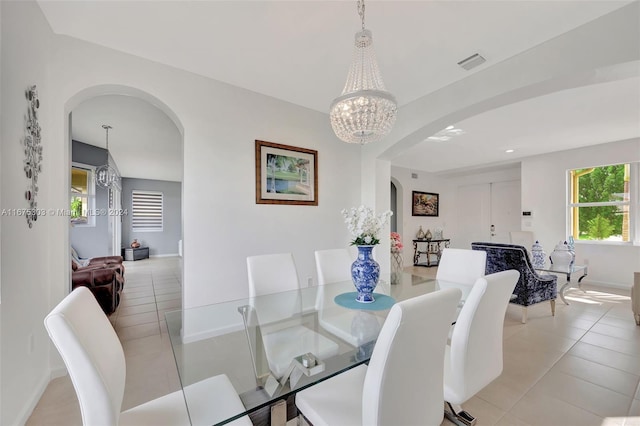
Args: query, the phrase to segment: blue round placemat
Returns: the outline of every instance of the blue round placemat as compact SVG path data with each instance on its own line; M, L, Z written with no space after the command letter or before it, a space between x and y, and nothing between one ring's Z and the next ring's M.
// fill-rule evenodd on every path
M369 310L386 310L391 308L395 303L395 299L387 295L377 293L373 293L375 301L371 303L361 303L355 300L358 294L357 292L350 292L346 293L340 294L334 298L334 302L339 305L350 309Z

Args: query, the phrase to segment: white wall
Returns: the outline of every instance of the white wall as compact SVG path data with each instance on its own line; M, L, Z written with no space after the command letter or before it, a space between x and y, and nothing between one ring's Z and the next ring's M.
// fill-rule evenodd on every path
M32 2L2 2L2 57L4 66L2 79L3 109L12 113L2 117L2 205L21 207L24 190L23 185L4 185L22 179L22 153L18 142L22 134L22 117L26 110L23 92L28 83L38 83L43 107L45 159L41 190L43 207L64 209L68 203L69 168L68 113L91 94L104 94L125 86L144 92L159 102L184 132L183 230L184 240L184 307L189 307L242 297L248 295L245 258L249 255L290 251L294 254L303 283L315 275L313 250L347 246L349 238L339 210L360 204L360 148L337 141L331 130L327 115L152 62L67 37L52 35L37 5ZM3 424L21 423L49 377L49 369L61 368L61 363L46 334L42 322L44 316L68 291L68 217L48 217L40 219L33 230L27 230L24 218L3 218L2 260L3 324L12 324L2 330L2 356ZM299 206L255 205L254 139L270 141L318 150L319 188L317 207ZM35 348L31 355L26 353L29 334L34 334ZM88 88L109 85L93 91Z
M451 247L455 247L456 189L449 179L443 178L428 172L391 166L391 175L401 186L402 200L397 201L403 205L403 217L398 219L399 227L402 231L401 235L404 248L403 252L404 266L413 265L413 245L412 240L416 238L420 225L425 233L429 229L433 233L435 228L442 228L444 238L451 239ZM439 217L412 216L412 191L439 193ZM418 174L417 180L411 177L412 172Z
M429 228L432 232L436 228L443 228L443 237L450 240L450 246L456 248L468 248L466 242L468 238L460 234L458 227L458 214L474 214L473 206L469 206L467 200L461 199L458 193L458 187L463 185L520 180L520 168L516 165L502 170L479 172L453 176L439 175L418 170L414 170L392 166L391 175L402 187L403 198L402 203L403 207L402 228L402 238L405 249L404 253L405 265L412 264L413 250L412 242L421 226L425 232ZM411 202L413 190L418 191L439 193L439 217L430 217L412 216ZM411 178L412 173L417 173L418 179Z
M358 204L360 188L359 147L339 142L333 134L326 115L192 74L66 37L55 37L54 76L58 90L55 98L64 101L86 88L107 83L135 87L158 98L173 111L180 121L184 130L183 228L184 244L184 307L191 307L248 296L245 259L249 255L289 251L295 256L303 282L315 275L313 253L314 249L344 246L348 237L339 212L343 208ZM254 139L264 140L318 150L319 188L319 207L264 205L255 204ZM62 105L57 105L59 113L63 114Z
M565 151L523 159L522 164L522 209L533 211L530 229L524 226L522 230L532 230L543 246L546 252L550 253L558 241L567 239L569 232L567 225L567 201L568 197L567 178L567 170L593 166L640 161L640 139L610 143L584 148ZM576 242L576 263L582 264L586 258L589 262L589 282L615 286L630 287L633 280L633 272L640 270L640 245L619 245L598 243Z
M520 181L520 164L516 163L509 167L490 171L479 171L451 177L451 183L456 187L456 216L454 221L455 225L455 247L462 248L470 248L470 243L476 241L491 241L490 228L492 220L494 207L492 197L492 188L488 184L507 182ZM498 223L496 228L505 231L504 226ZM475 199L469 199L469 190ZM520 229L519 221L516 230ZM520 205L520 199L515 202Z
M122 247L129 247L135 238L143 247L148 247L150 256L165 256L178 255L178 242L182 237L182 182L132 178L122 178L122 207L127 213L122 215ZM163 231L132 231L132 190L137 190L161 192L163 196Z
M50 254L53 250L62 251L64 242L59 242L54 246L50 240L51 220L47 217L40 217L30 230L24 216L1 216L2 237L0 247L2 294L1 364L2 378L0 386L2 409L0 425L13 425L23 423L49 380L49 340L43 325L43 319L50 307L49 300L50 289L55 280L50 271ZM55 162L54 154L60 141L53 137L51 126L52 100L48 76L49 65L47 59L51 43L51 32L39 9L34 3L20 4L13 2L1 2L2 18L1 54L2 62L1 91L2 119L1 126L0 167L1 193L0 204L2 209L19 209L27 207L24 195L28 182L23 170L24 150L21 143L25 134L24 119L28 108L25 92L28 86L36 83L41 103L39 117L42 130L43 160L39 183L38 208L49 208L54 184L54 169L61 166ZM67 285L66 281L59 282L55 285Z

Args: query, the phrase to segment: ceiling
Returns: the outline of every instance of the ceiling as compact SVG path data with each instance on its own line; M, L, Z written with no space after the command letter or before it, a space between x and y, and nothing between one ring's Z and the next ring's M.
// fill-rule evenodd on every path
M640 77L560 91L492 110L453 124L466 133L442 142L427 140L407 150L393 160L393 165L437 173L452 172L482 164L508 163L520 158L551 152L633 138L640 136Z
M102 127L103 123L113 127L109 132L109 150L123 177L151 179L156 180L182 181L183 168L182 153L182 136L173 122L166 114L148 102L132 96L116 95L105 95L92 98L82 103L72 111L71 135L75 140L106 149L106 132Z
M339 95L345 82L353 48L353 36L360 27L355 1L94 1L43 1L39 3L54 32L71 36L215 79L325 113L333 98ZM481 1L371 1L366 2L366 25L372 32L382 75L388 89L395 94L401 106L538 45L625 5L631 1ZM466 134L445 144L422 143L391 161L395 165L437 172L505 161L504 148L511 147L516 150L510 158L617 139L619 135L640 136L637 124L640 84L635 80L611 85L615 94L608 95L606 86L569 90L496 110L453 124L464 129ZM488 61L472 71L464 71L456 63L475 53L481 53ZM592 101L601 99L604 93L608 108L598 102L594 112L576 103L574 96Z

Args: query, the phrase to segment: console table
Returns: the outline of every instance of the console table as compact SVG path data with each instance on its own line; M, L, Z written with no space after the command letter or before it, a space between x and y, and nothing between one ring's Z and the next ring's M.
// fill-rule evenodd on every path
M437 266L440 260L443 248L448 248L450 243L450 239L433 239L429 240L423 239L413 239L414 255L413 262L414 266L423 266L428 267ZM420 262L420 255L426 255L426 262ZM436 261L431 261L431 255L436 255Z
M138 248L122 248L122 256L125 261L134 261L149 258L149 247L140 247Z

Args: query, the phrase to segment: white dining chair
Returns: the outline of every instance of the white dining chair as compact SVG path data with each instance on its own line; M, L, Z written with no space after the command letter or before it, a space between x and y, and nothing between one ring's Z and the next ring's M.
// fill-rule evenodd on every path
M486 252L467 249L445 248L442 253L436 274L436 279L446 281L471 285L480 277L485 276L486 262Z
M249 296L252 298L257 296L298 289L299 284L297 271L292 253L280 253L278 254L272 254L253 256L247 257L247 262L249 286Z
M226 375L220 375L195 383L184 388L184 392L189 395L189 401L199 401L186 406L183 391L177 391L122 412L121 409L125 386L126 368L123 348L112 326L91 292L85 287L78 287L62 300L45 318L44 323L49 335L59 352L68 370L79 400L83 424L87 426L102 425L120 425L143 426L171 425L210 424L222 421L245 410L244 406ZM229 424L249 426L253 423L245 416ZM193 420L202 419L202 423Z
M451 342L445 352L444 397L451 411L446 413L448 417L454 417L465 424L472 425L475 419L467 412L462 410L461 406L500 375L503 368L503 330L505 313L512 293L520 275L517 270L507 270L482 277L477 279L458 316L451 338Z
M352 282L351 273L351 266L354 260L347 248L314 251L318 280L318 286L316 302L316 308L318 312L318 323L325 330L355 347L363 345L376 339L385 319L366 312L348 310L335 305L334 298L341 293L345 292L344 288L338 288L325 285L340 282Z
M459 289L445 289L396 303L391 309L378 338L368 365L360 365L297 393L295 401L300 412L315 426L332 425L439 425L443 418L443 359L448 328L454 318L455 310L462 293Z
M297 294L293 294L288 306L284 305L280 299L277 305L272 304L267 295L274 293L299 289L299 284L297 271L293 257L291 253L283 253L247 257L247 262L249 289L258 324L266 358L271 372L279 380L288 369L294 357L310 352L318 358L324 360L338 354L340 346L335 342L300 323L303 310L302 302Z
M314 252L319 285L351 280L351 266L354 261L347 248L334 249L320 250Z

